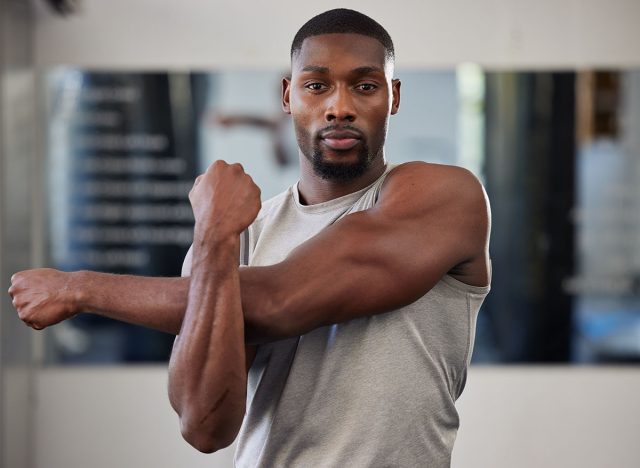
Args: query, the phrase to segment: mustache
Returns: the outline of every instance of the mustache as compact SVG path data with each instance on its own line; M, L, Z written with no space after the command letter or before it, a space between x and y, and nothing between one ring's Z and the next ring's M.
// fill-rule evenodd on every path
M358 138L363 139L364 135L363 131L356 127L351 125L330 125L319 130L316 134L316 139L321 139L327 134L333 132L349 132L355 134Z

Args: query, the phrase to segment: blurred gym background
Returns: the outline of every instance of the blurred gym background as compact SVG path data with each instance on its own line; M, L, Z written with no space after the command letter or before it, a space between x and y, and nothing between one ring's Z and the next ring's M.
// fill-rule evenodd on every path
M485 183L493 209L491 252L494 272L492 291L479 314L476 341L467 387L459 403L461 427L454 451L453 467L640 467L640 405L640 47L640 3L634 0L453 1L351 2L310 7L288 0L260 3L148 0L4 0L0 7L0 468L232 466L232 448L213 455L200 454L183 442L166 397L166 365L173 337L85 314L39 333L26 328L17 318L6 291L13 271L42 266L161 276L179 275L182 258L191 241L193 220L187 196L194 177L217 158L242 163L268 199L296 181L299 161L291 120L280 111L280 79L287 74L289 44L298 27L314 14L338 6L354 7L381 22L393 36L397 51L396 76L402 80L401 111L391 119L386 154L390 162L421 160L468 167Z

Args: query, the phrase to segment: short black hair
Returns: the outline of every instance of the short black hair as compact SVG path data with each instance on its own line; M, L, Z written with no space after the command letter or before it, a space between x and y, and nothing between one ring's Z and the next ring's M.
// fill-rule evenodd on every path
M394 46L391 38L387 31L377 22L368 16L351 9L338 8L327 11L312 18L301 27L296 34L293 40L291 48L291 58L300 51L303 42L306 38L323 34L342 33L351 33L363 35L376 39L384 46L386 58L393 61L395 57Z

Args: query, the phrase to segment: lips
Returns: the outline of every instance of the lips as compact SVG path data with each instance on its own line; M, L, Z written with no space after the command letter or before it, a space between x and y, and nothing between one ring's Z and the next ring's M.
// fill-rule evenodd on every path
M321 142L332 149L341 151L348 150L356 146L360 142L361 136L359 133L349 130L332 130L321 133Z
M350 149L354 147L359 143L359 139L353 138L325 138L321 140L325 145L332 149L337 150L346 150Z

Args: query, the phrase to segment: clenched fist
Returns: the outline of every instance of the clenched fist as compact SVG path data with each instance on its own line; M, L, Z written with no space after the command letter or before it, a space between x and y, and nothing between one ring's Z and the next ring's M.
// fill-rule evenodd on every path
M68 273L48 268L21 271L11 277L11 286L8 291L14 306L18 312L19 318L32 328L39 330L69 318L78 313L78 297L71 284L73 273Z
M228 164L220 159L209 166L206 172L197 178L192 189L188 195L194 212L196 236L207 239L224 239L232 236L236 237L254 221L261 207L260 190L250 176L246 174L240 164Z

